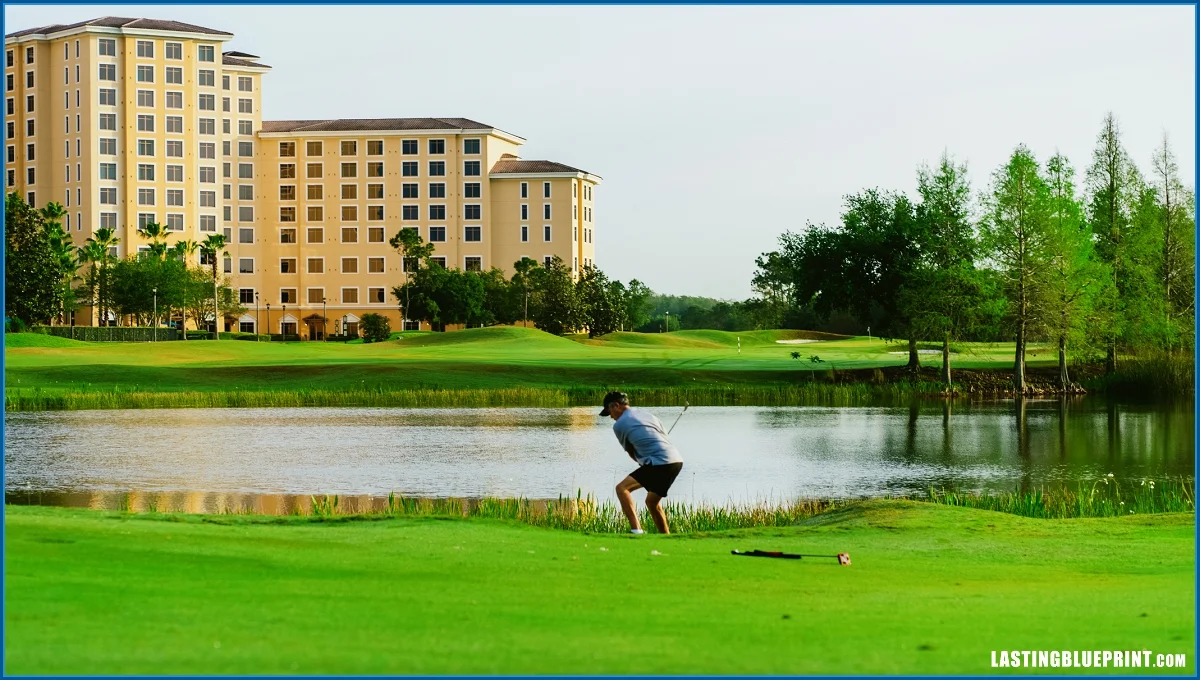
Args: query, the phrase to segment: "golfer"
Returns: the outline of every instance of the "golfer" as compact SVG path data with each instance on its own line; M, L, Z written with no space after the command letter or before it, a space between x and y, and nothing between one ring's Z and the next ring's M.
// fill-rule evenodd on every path
M604 398L603 409L599 415L611 417L615 422L613 429L618 441L629 455L640 467L622 480L616 487L616 494L634 534L644 534L630 493L636 489L646 488L646 505L659 532L665 534L669 533L667 518L660 504L682 468L682 457L668 438L665 430L659 420L649 412L629 406L627 395L620 392L610 392Z

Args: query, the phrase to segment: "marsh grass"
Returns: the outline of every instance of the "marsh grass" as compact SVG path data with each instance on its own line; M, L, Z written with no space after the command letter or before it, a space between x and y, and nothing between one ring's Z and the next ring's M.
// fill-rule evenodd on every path
M1111 517L1124 515L1172 512L1195 512L1195 478L1146 479L1122 482L1111 474L1091 482L1082 482L1073 490L1064 487L993 494L973 494L931 489L924 498L914 498L937 504L984 509L1037 518L1058 519L1090 517Z

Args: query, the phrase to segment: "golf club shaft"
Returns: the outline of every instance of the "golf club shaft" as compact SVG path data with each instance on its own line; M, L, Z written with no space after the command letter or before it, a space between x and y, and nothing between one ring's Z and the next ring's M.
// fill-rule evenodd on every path
M690 403L685 400L685 406L670 428L668 430L668 435L672 432L674 428L678 423L682 416L686 412L690 405Z

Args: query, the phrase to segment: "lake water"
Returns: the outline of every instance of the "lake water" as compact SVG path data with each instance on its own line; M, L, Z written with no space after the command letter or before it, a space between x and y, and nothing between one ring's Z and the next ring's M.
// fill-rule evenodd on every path
M592 409L409 409L375 408L203 409L7 413L4 451L7 501L102 506L124 492L175 494L170 504L202 511L230 504L230 499L318 494L382 498L390 492L411 496L552 498L581 491L608 500L616 483L634 467L611 433L612 422ZM671 436L685 457L685 467L670 495L675 500L722 503L803 497L856 497L922 492L931 486L972 490L1008 490L1089 481L1112 472L1119 480L1194 474L1194 420L1191 402L1171 406L1122 404L1095 398L1035 400L950 405L935 402L905 407L867 408L692 407ZM669 428L681 408L650 408Z

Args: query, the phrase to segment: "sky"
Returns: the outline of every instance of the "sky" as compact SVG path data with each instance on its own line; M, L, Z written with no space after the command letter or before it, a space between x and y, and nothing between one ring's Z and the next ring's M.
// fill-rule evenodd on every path
M1104 115L1114 112L1130 155L1146 173L1155 149L1168 133L1186 183L1195 186L1195 11L1193 7L1041 6L759 6L397 6L5 5L5 32L108 15L173 19L234 33L226 48L249 52L274 67L263 87L263 119L466 117L524 137L523 158L556 160L602 176L594 212L596 263L613 278L641 280L657 292L734 299L748 298L757 255L775 248L779 234L813 223L837 224L845 195L873 186L915 194L917 166L936 162L944 151L967 164L974 191L985 191L991 174L1023 142L1043 161L1058 151L1069 157L1082 181Z

